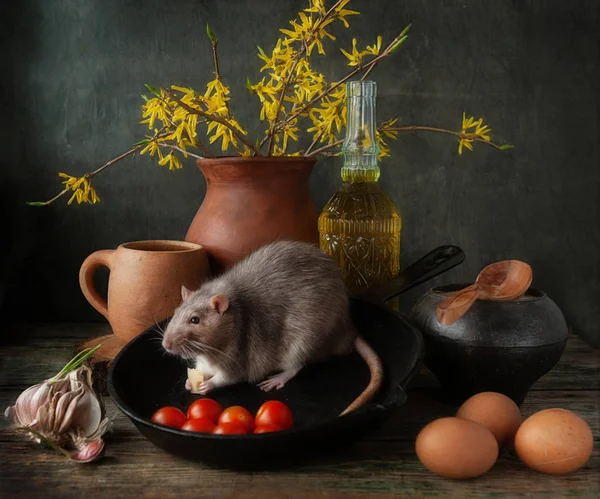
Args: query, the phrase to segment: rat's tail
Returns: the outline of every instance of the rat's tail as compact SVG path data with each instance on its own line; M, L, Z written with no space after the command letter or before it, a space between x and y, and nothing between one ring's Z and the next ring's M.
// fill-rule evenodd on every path
M355 341L355 347L360 356L365 360L370 372L370 381L365 390L339 415L344 415L357 409L369 401L377 392L381 386L383 378L383 367L380 359L376 352L372 349L366 341L359 335Z

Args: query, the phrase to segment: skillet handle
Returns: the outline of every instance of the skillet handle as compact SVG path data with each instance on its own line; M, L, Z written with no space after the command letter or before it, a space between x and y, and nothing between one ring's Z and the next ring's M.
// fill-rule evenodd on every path
M431 279L453 268L462 263L465 259L465 253L461 248L451 245L444 245L436 248L404 270L397 276L372 288L357 296L365 300L380 302L385 302L405 291Z

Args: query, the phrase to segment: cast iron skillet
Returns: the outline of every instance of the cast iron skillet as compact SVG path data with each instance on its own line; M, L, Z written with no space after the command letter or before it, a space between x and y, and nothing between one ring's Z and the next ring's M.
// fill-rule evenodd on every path
M351 298L351 311L358 330L377 352L384 365L384 384L375 399L364 407L342 417L337 416L367 385L369 374L366 364L356 353L305 368L280 391L265 393L253 385L241 384L217 390L210 395L223 406L242 405L254 413L264 401L275 399L285 402L294 413L295 427L286 431L254 435L219 435L192 433L156 425L149 420L154 411L165 405L176 406L185 411L191 402L200 397L185 391L186 366L175 357L167 355L161 347L159 334L153 327L129 342L112 362L108 377L108 390L118 408L128 416L143 435L161 449L183 458L202 461L210 465L232 469L255 468L275 468L338 448L358 438L384 421L392 411L406 401L405 387L420 367L423 356L423 342L420 332L404 318L384 305L385 301L462 263L465 256L460 248L453 246L440 246L405 270L398 276L367 295Z

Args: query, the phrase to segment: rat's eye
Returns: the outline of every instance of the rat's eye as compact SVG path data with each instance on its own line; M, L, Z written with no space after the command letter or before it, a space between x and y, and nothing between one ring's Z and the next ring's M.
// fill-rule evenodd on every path
M195 316L194 316L190 318L190 323L195 324L199 324L200 321L199 317Z

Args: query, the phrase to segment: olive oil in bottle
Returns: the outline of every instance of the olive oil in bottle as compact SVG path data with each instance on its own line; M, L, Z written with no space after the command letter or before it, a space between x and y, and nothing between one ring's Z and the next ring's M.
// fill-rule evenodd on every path
M399 270L401 218L394 203L378 184L380 173L378 162L379 147L376 134L375 115L376 83L372 81L354 81L346 83L347 115L346 137L342 147L343 165L341 172L343 183L326 205L319 219L320 248L336 260L350 293L361 292L380 281L386 280L397 275Z

